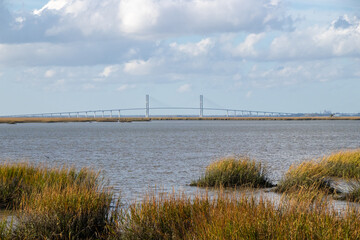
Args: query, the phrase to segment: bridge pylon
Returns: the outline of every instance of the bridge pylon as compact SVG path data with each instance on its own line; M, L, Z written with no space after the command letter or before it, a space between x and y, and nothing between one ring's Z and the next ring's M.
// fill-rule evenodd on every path
M149 107L150 109L149 102L149 96L147 93L146 98L146 112L145 117L148 118L149 118Z
M203 116L203 95L200 95L200 115L199 115L201 119Z

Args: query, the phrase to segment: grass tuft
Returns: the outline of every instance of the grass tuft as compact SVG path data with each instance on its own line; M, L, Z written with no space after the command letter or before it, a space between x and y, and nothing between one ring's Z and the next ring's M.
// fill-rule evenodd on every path
M276 191L281 192L291 192L298 191L302 189L313 189L324 190L329 192L332 190L330 184L330 180L328 176L328 169L324 168L323 165L315 161L307 161L309 162L304 162L299 165L292 165L284 177L278 184Z
M309 188L325 190L329 193L334 193L338 191L332 187L330 184L338 178L342 178L345 180L349 180L360 179L360 149L356 150L337 152L319 159L314 160L301 163L302 164L290 166L290 168L278 185L276 190L279 192L297 191L303 188ZM353 189L354 195L357 189Z
M311 201L303 199L299 201L283 201L278 205L262 197L258 198L253 197L229 195L220 193L215 199L202 195L192 198L179 194L174 194L166 196L151 197L146 199L139 204L133 204L123 223L121 239L249 239L359 239L360 216L358 212L349 210L341 216L318 199Z
M38 166L26 163L5 163L0 165L0 209L17 209L19 206L23 198L27 199L31 193L43 191L42 190L47 187L64 188L68 186L79 186L92 187L98 184L98 174L88 169L84 168L78 172L73 168L54 168L50 169L43 166Z
M98 238L106 233L113 223L112 215L114 211L118 211L118 205L114 208L112 204L115 200L111 191L103 186L104 183L99 178L99 173L84 168L77 172L74 168L47 168L43 166L37 166L25 163L21 163L11 164L7 163L0 166L0 174L1 178L0 187L0 204L5 209L12 209L16 210L16 226L8 228L6 224L0 225L0 233L3 239L92 239Z
M205 174L201 178L196 181L194 181L190 184L191 186L208 187L234 187L238 186L241 187L245 186L252 187L269 187L273 186L267 177L267 172L265 167L260 163L258 163L248 157L227 157L229 158L224 158L210 164L206 169Z
M325 166L323 167L328 169L328 175L332 177L337 177L347 179L351 179L356 178L360 179L360 149L355 149L357 150L342 151L335 153L325 157L322 160L322 164Z

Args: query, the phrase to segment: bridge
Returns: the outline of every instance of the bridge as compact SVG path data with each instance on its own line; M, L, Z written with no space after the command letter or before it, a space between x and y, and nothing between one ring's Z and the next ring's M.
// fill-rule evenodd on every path
M173 110L198 111L198 115L195 117L215 116L213 115L205 114L210 112L215 113L216 116L237 117L281 117L298 116L304 114L299 114L280 112L258 111L241 109L225 108L217 107L219 108L204 107L204 99L203 95L200 95L199 107L150 107L150 99L149 95L146 95L145 100L145 107L133 108L109 109L88 110L82 111L56 112L43 113L33 114L26 114L6 116L7 117L41 117L45 118L50 117L54 117L83 118L83 117L87 118L91 117L95 118L102 117L104 118L109 117L111 118L116 117L118 118L130 116L132 112L137 111L135 112L143 111L145 115L140 115L140 117L150 118L152 110ZM196 116L194 115L181 115L184 116ZM158 117L163 115L151 115Z

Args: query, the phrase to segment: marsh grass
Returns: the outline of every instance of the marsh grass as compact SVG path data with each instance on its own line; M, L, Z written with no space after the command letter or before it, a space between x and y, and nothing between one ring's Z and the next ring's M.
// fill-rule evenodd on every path
M360 179L360 151L358 148L357 150L343 151L331 154L322 158L304 162L298 165L292 165L281 181L279 183L276 190L280 192L297 191L303 188L312 188L324 190L330 193L337 193L339 190L332 188L332 182L337 180L335 178L341 178L351 183L352 180ZM356 199L350 196L355 196L357 191L360 193L360 189L357 190L354 184L348 199ZM357 189L360 185L356 185Z
M276 190L278 192L296 192L302 189L306 189L321 190L329 192L333 191L330 184L330 180L328 176L328 169L324 168L322 164L315 161L307 161L309 162L304 162L299 165L292 165L288 171L278 184Z
M328 175L332 177L337 177L347 179L351 179L356 178L360 179L360 149L355 149L357 150L342 151L335 153L325 157L322 160L322 164L325 166L323 167L328 169Z
M242 156L238 156L236 157L230 157L221 159L214 162L209 165L206 169L205 174L201 178L196 181L194 181L190 184L191 186L208 187L269 187L273 186L271 182L267 179L267 170L262 164L257 162L253 160L248 157Z
M216 198L210 198L205 195L197 195L194 199L183 195L174 193L166 196L148 197L140 203L132 205L121 226L121 239L358 239L360 235L359 227L360 227L359 212L348 209L342 216L332 209L318 197L308 198L294 197L291 201L283 200L278 206L270 200L263 197L258 198L245 196L237 196L220 193Z
M183 193L161 194L151 194L145 197L142 201L131 204L129 208L122 208L119 200L115 198L112 190L105 187L104 180L96 173L87 169L76 171L71 168L49 168L27 164L5 164L1 170L10 185L15 177L17 182L12 189L31 189L31 191L20 191L20 200L16 200L17 217L16 224L10 224L5 221L0 223L0 238L5 240L10 239L143 239L268 239L360 239L360 215L357 210L349 209L340 213L332 209L327 196L327 192L313 186L285 195L279 202L275 202L262 196L240 193L226 194L220 186L217 196L209 196L205 194L193 196L187 196ZM261 175L266 173L259 164L247 158L233 159L223 159L209 166L210 170L242 169L260 169ZM252 181L246 181L246 185L257 185ZM242 173L252 179L254 175ZM313 166L315 174L319 169Z
M1 185L0 200L3 208L16 210L16 227L7 227L1 224L0 229L3 239L46 239L90 239L97 238L103 235L112 224L112 215L114 211L118 211L119 206L111 191L104 186L104 180L100 178L98 173L86 168L77 171L73 168L48 168L44 166L38 165L37 166L25 163L16 163L14 164L6 163L0 166Z
M74 168L47 168L46 166L34 165L26 163L4 163L0 165L0 208L5 209L17 209L19 206L22 198L27 199L31 193L35 193L43 190L45 187L64 188L68 186L79 186L92 187L98 185L99 174L85 168L77 172Z
M68 186L64 188L45 188L42 192L34 194L27 200L22 202L23 207L19 215L19 222L14 234L18 240L26 238L37 239L45 238L50 239L73 239L98 238L104 233L109 222L111 211L112 194L105 190L96 189L96 187L90 188L82 186L76 187Z

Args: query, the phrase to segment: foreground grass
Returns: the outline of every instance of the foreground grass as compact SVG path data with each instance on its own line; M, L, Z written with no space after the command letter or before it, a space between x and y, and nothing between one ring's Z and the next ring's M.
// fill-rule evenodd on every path
M227 157L229 158L224 158L212 163L207 167L204 175L199 179L191 183L191 186L208 187L234 187L238 186L240 187L244 186L253 187L269 187L273 186L267 177L267 171L265 167L260 163L254 161L247 157Z
M49 168L24 163L16 164L4 164L0 166L1 188L0 195L2 209L16 209L16 220L12 223L0 222L0 239L161 239L360 239L360 213L357 209L349 208L340 212L331 208L331 200L328 199L329 186L322 186L328 176L357 176L348 174L337 164L343 162L347 164L351 161L341 155L341 161L335 161L332 157L331 164L337 169L327 169L322 165L325 160L308 162L292 167L284 179L292 177L293 182L287 181L287 185L278 185L286 189L298 189L283 196L279 203L263 197L249 196L236 191L234 195L223 194L221 187L236 186L265 186L270 185L266 177L266 170L258 163L246 157L222 159L210 165L207 169L206 175L195 184L201 186L220 186L217 196L198 195L190 197L180 193L152 195L146 197L141 202L131 204L129 208L122 208L119 201L110 190L104 187L104 182L97 173L87 169L76 170L72 168ZM354 181L354 189L358 189L358 182ZM355 191L351 198L357 198ZM349 195L347 200L352 200Z
M0 188L0 202L3 209L16 209L16 226L7 227L3 224L0 228L1 233L0 235L1 239L88 239L100 237L106 232L111 223L111 215L112 213L111 204L114 200L113 193L104 187L98 173L85 168L78 171L72 168L47 168L43 166L37 166L25 163L17 164L5 164L0 166L1 185Z
M278 205L262 197L258 198L253 197L226 195L221 193L215 198L210 198L206 195L190 198L180 194L147 198L139 204L134 204L130 207L130 211L123 221L119 229L118 239L356 239L360 238L360 216L358 212L350 209L341 215L331 209L319 199L292 201L283 201Z
M330 184L340 178L345 181L347 181L350 187L350 191L346 196L349 200L354 201L360 200L360 151L358 148L357 150L353 150L337 152L319 159L314 160L291 166L290 168L283 178L279 183L277 187L277 192L286 192L297 191L304 188L312 188L324 190L331 194L337 191Z

